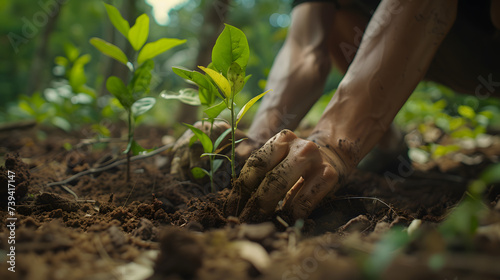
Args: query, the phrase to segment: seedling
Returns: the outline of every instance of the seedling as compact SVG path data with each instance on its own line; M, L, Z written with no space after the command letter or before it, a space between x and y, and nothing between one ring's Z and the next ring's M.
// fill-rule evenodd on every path
M201 177L208 174L211 179L212 189L214 191L213 176L222 161L215 161L215 156L224 156L230 161L233 182L236 178L235 165L235 145L244 139L235 140L235 131L239 122L249 109L254 104L269 91L264 92L248 101L236 115L234 98L243 88L250 76L245 76L249 55L249 48L247 39L244 33L237 28L226 24L225 28L218 38L212 52L212 62L208 67L198 66L205 74L174 67L173 71L179 76L196 84L199 88L197 96L192 90L183 90L177 95L161 95L168 99L174 98L192 105L203 105L207 107L204 111L213 128L214 121L224 109L228 109L230 113L230 128L223 133L212 143L211 138L202 131L190 125L187 126L193 131L195 139L199 139L204 149L204 156L210 156L210 171L195 167L192 171L195 176ZM223 139L231 132L231 156L227 157L218 153L223 148L218 148ZM217 97L223 101L216 102Z
M140 15L136 20L135 24L131 27L114 6L105 4L107 13L113 25L128 41L137 53L137 57L133 64L121 49L114 45L99 38L91 38L89 42L104 54L126 65L132 74L127 85L118 77L112 76L107 79L106 86L109 92L116 97L127 113L128 133L128 145L124 152L127 156L127 173L126 177L127 183L130 179L130 159L131 153L135 155L146 151L134 140L134 127L137 117L149 111L154 105L156 101L154 97L143 97L150 92L150 84L152 76L151 72L154 67L154 63L152 59L158 55L178 45L183 44L185 40L165 38L160 39L154 42L146 43L149 33L149 17L145 14Z

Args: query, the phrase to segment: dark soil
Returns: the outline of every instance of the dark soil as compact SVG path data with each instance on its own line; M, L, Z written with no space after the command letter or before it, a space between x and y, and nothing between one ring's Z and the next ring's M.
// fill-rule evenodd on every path
M451 239L441 231L439 226L458 202L462 200L467 187L487 165L498 160L500 153L500 142L497 138L487 147L462 150L461 154L467 157L480 155L482 160L474 164L466 164L448 156L422 164L414 164L415 170L406 169L404 164L384 175L357 172L351 176L348 186L334 196L329 197L305 222L287 226L279 217L260 224L240 224L237 218L223 216L223 205L229 193L227 180L220 180L219 192L212 194L206 184L192 181L179 181L169 175L171 155L169 151L132 163L132 181L125 183L125 166L121 165L105 171L82 176L64 186L73 191L79 200L59 186L49 187L49 183L62 180L80 172L106 164L122 157L123 143L104 143L82 144L86 133L65 134L59 130L36 128L3 132L0 136L3 165L0 169L0 216L7 225L15 217L15 231L3 226L0 231L0 279L368 279L500 279L500 193L498 185L488 186L485 196L488 212L481 217L479 228L473 235ZM169 132L165 129L142 127L137 133L148 137L138 141L145 147L162 147L161 138ZM15 213L8 212L8 171L15 172ZM407 239L408 233L402 232L410 225L411 238L401 250L390 245ZM8 270L10 257L13 247L15 255L15 273ZM8 244L9 238L14 233L15 244ZM417 230L412 229L421 222Z

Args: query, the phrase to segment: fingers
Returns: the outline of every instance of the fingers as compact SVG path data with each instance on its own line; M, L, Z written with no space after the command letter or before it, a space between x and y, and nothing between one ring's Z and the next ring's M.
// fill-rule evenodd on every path
M259 152L272 152L267 155L267 161L257 168L252 162L245 167L243 171L250 171L244 177L240 177L238 189L234 187L232 195L237 197L238 192L242 194L238 210L245 204L240 216L240 222L253 222L267 219L275 212L278 202L285 197L282 209L285 218L292 220L308 217L313 210L328 193L338 186L339 178L339 171L346 169L340 158L335 157L331 151L323 149L313 142L298 138L288 139L285 151L280 150L276 143L281 144L285 142L276 141L277 143L268 142ZM257 159L251 157L252 161Z
M320 202L334 187L338 186L338 175L335 169L330 165L324 164L312 174L310 174L310 179L305 179L300 186L296 188L294 187L287 195L282 208L283 212L290 216L292 220L308 217Z
M250 221L254 218L260 219L268 216L272 214L276 208L278 202L284 198L291 189L291 196L296 196L298 188L302 189L301 185L304 184L300 178L314 178L317 168L322 166L322 161L321 154L317 145L313 142L301 139L297 139L290 144L290 151L285 159L271 171L267 173L264 179L255 193L247 204L240 217L240 221Z
M240 220L243 222L248 222L268 216L274 212L279 201L282 200L291 187L299 180L304 169L304 161L299 161L289 156L276 166L272 171L268 172L257 190L249 200L240 216Z
M267 172L271 170L287 156L290 143L298 137L292 132L288 130L284 130L272 138L261 148L252 154L241 171L240 176L236 182L234 182L234 186L226 202L224 209L226 214L237 216L246 204L251 195L257 188L265 177Z

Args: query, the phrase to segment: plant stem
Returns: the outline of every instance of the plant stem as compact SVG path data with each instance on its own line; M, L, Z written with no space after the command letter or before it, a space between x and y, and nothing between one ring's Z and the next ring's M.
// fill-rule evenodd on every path
M211 192L214 193L215 193L215 188L213 179L214 171L214 165L213 167L214 157L216 156L211 155L209 156L210 164L210 176ZM210 135L210 137L212 137L212 133L214 124L214 120L211 120ZM211 152L216 152L214 151L213 151Z
M233 183L236 179L235 164L235 127L236 125L235 120L235 116L234 103L232 98L231 101L231 167Z
M130 144L133 140L133 136L132 117L132 112L128 112L128 143ZM126 155L127 157L127 162L126 181L127 183L130 182L130 156L131 148L130 148Z

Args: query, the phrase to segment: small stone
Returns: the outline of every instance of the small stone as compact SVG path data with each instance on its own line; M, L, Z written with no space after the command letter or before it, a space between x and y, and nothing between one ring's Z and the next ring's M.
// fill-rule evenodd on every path
M351 233L356 232L360 232L364 231L370 227L371 227L371 223L365 215L360 215L352 219L343 226L340 229L341 232Z
M241 236L253 241L259 242L272 235L276 230L274 225L270 222L265 222L267 223L256 224L248 225L250 224L245 224L241 226L240 232Z

